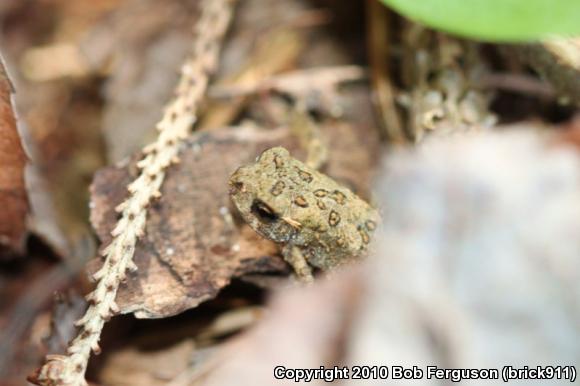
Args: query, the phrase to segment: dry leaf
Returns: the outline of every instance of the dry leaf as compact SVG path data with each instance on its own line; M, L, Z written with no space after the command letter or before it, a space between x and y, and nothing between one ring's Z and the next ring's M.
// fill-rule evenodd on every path
M316 282L315 286L304 288L296 287L277 296L274 300L266 317L254 328L247 333L224 346L190 375L188 379L181 380L180 386L193 385L213 386L222 385L295 385L294 380L275 379L273 375L275 366L285 366L289 368L316 368L340 364L346 339L351 329L351 324L356 315L358 306L363 302L361 290L365 287L363 273L356 270L351 272L339 272L333 280ZM324 384L323 381L312 381L313 385Z
M107 147L108 159L112 162L118 162L155 138L155 124L159 118L165 102L170 99L175 85L178 79L178 70L190 49L192 38L191 29L198 17L198 2L186 2L175 0L160 2L147 0L125 2L106 18L99 22L89 33L82 45L82 49L96 70L110 72L109 77L104 88L105 105L103 116L103 130Z
M72 79L66 76L46 82L31 81L25 77L24 58L32 51L55 48L61 45L77 47L81 36L107 11L123 0L105 0L97 2L73 2L59 0L44 2L22 2L18 9L4 16L3 45L16 87L15 103L18 108L22 140L31 159L26 178L31 209L29 224L30 232L41 238L56 253L64 258L86 259L95 252L88 218L88 183L95 170L103 164L103 152L100 127L102 99L98 89L98 80L90 77ZM69 64L63 62L71 59L57 50L52 56L42 58L50 63L35 62L35 66L46 69L59 63L66 68Z
M142 350L138 348L127 348L114 353L107 360L100 374L100 381L106 385L118 385L161 386L166 385L168 381L175 378L185 371L193 357L196 349L195 345L191 340L187 340L170 347L153 350Z
M2 61L0 58L0 209L0 245L9 248L14 251L21 252L26 231L26 220L29 208L24 178L24 172L27 158L22 146L17 127L15 115L12 106L12 87Z
M43 339L48 353L55 354L61 354L66 352L66 348L69 342L76 336L77 328L73 323L80 318L87 307L87 303L84 298L76 290L72 289L64 293L57 293L55 297L50 322L50 334Z

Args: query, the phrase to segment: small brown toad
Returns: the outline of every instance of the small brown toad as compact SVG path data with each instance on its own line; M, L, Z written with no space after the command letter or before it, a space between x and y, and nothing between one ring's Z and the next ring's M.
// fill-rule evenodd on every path
M273 241L284 245L283 254L287 262L291 264L300 279L306 281L312 281L312 273L310 265L326 271L364 253L380 218L378 212L358 196L329 177L312 169L290 156L289 152L281 147L274 147L263 152L254 164L240 167L229 179L231 197L243 218L253 229L263 236Z

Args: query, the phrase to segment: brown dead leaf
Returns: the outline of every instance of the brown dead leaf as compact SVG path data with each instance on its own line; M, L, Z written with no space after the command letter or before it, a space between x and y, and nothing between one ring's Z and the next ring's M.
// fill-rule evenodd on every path
M73 323L83 315L87 305L87 301L74 289L70 289L67 293L56 293L50 321L50 334L43 339L45 345L48 353L54 354L59 353L65 353L68 343L76 336L77 328Z
M28 252L28 258L13 262L10 268L6 264L0 272L0 382L2 386L11 384L16 385L22 384L22 375L30 372L38 365L46 351L42 340L49 331L49 317L48 313L42 315L41 311L49 307L52 294L71 283L71 266L56 265L41 252L42 256L37 255L35 248Z
M172 386L201 385L205 386L230 385L273 385L273 372L275 367L280 365L290 368L317 368L324 366L340 365L344 355L344 349L360 304L364 302L362 296L365 285L364 271L358 269L349 272L341 271L331 280L317 282L313 287L296 287L282 293L277 294L266 317L253 329L244 335L218 349L214 355L191 372L188 378L173 382ZM295 385L294 379L277 379L275 384L286 385ZM308 384L319 385L325 383L321 380L314 380Z
M158 386L166 385L168 380L174 379L187 369L190 361L194 356L196 347L193 341L186 340L168 348L153 350L141 350L133 347L124 349L113 354L108 358L100 374L101 382L107 385L125 385Z
M260 237L240 220L229 199L227 182L231 173L242 164L250 162L265 149L277 145L287 146L299 159L303 152L295 150L297 146L287 129L263 130L252 128L226 128L207 133L196 133L181 150L181 162L170 170L162 191L162 199L150 208L145 236L136 248L135 260L140 270L119 292L117 302L124 313L134 312L137 317L144 318L164 317L181 312L213 297L235 277L259 272L288 273L288 268L278 254L278 246ZM378 143L374 131L345 124L335 124L323 128L332 149L326 170L335 178L363 193L368 190ZM115 207L125 197L127 184L134 176L135 170L132 164L121 168L107 168L98 173L92 185L92 209L91 220L105 246L110 240L109 233L116 221ZM101 261L93 261L92 270L99 265Z
M259 42L253 51L247 55L249 59L236 74L224 78L217 82L217 86L237 86L243 88L251 88L273 74L292 68L304 47L304 35L289 27L277 27L260 37ZM238 98L225 101L211 101L200 123L201 129L212 129L229 124L240 113L247 103L247 98Z
M63 258L86 259L93 254L92 238L88 216L88 184L95 170L103 164L103 151L100 124L102 105L101 96L97 87L100 80L91 76L71 78L65 75L43 83L26 77L25 58L33 50L54 48L60 46L77 47L80 39L102 15L123 0L107 0L96 2L71 2L64 0L48 1L20 2L18 9L3 16L3 47L13 80L17 87L15 101L22 124L19 128L27 151L31 159L26 178L31 209L31 215L28 224L30 231L39 237ZM42 58L46 62L36 61L35 66L46 69L58 62L66 68L69 57L61 54Z
M16 124L16 120L12 105L12 86L6 72L1 57L0 60L0 209L0 245L15 251L22 251L24 237L26 233L26 219L29 208L24 178L24 172L27 158L21 143Z
M103 130L107 147L108 159L112 162L118 162L155 138L155 125L165 103L171 96L178 77L178 70L190 49L192 38L191 26L195 24L198 13L198 2L186 2L178 0L162 1L147 0L143 1L127 1L100 22L90 31L81 48L96 71L110 73L104 89L105 105L103 117Z

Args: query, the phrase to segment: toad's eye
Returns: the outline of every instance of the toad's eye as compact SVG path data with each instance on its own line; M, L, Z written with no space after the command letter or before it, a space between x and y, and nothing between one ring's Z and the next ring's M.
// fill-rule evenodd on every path
M274 222L279 218L277 214L267 205L263 202L259 200L255 200L252 205L251 210L254 215L262 222Z

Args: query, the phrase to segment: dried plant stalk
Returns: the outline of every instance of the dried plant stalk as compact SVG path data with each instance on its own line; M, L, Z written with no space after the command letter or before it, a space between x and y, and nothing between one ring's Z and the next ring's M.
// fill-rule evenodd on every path
M207 88L209 76L216 68L222 39L226 31L232 16L232 0L202 0L200 4L202 8L201 16L195 27L195 36L192 55L182 67L180 80L177 86L175 98L166 106L163 116L157 126L159 133L157 140L143 149L144 157L137 165L141 170L139 176L128 185L129 197L115 209L121 213L121 217L112 232L113 240L103 251L105 260L101 269L94 274L94 279L98 281L95 290L86 297L90 305L84 316L76 323L80 328L79 334L70 344L67 350L67 355L52 355L47 357L47 361L32 381L40 385L65 385L78 386L87 384L84 376L91 351L98 353L100 349L98 343L104 323L113 315L119 311L115 299L120 283L125 279L127 270L134 271L138 268L132 261L137 240L143 235L147 217L147 209L152 200L161 197L160 188L165 176L166 169L173 163L178 162L178 149L181 141L187 137L196 119L196 110Z

